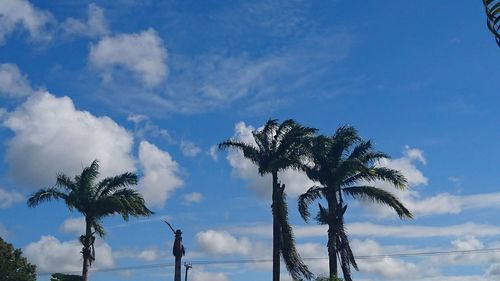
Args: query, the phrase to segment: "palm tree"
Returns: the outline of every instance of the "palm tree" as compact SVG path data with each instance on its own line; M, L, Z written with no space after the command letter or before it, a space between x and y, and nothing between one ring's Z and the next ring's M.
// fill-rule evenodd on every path
M287 120L280 124L275 120L269 120L262 130L252 132L256 145L251 144L231 139L223 142L219 144L219 149L234 148L243 152L244 157L255 163L258 167L258 171L261 176L268 174L272 174L272 203L271 207L273 216L273 281L279 281L280 275L280 252L284 260L287 268L293 279L297 280L301 277L308 279L312 278L312 274L307 267L302 261L295 247L292 229L288 221L288 210L286 202L286 196L284 192L285 185L280 183L278 177L278 173L287 169L298 169L302 166L301 162L304 155L308 150L308 144L314 135L316 129L301 126L293 120Z
M105 233L102 223L102 218L115 214L120 214L126 222L130 215L135 216L148 216L154 213L145 206L144 198L135 190L127 187L138 183L136 174L127 172L117 176L105 178L98 182L96 182L99 176L99 165L97 159L89 166L84 168L81 174L76 176L72 179L63 174L58 175L56 179L56 184L54 187L40 190L31 195L27 202L29 207L34 207L45 201L56 200L62 199L71 211L76 210L84 215L85 219L85 235L80 236L80 241L83 245L82 253L83 257L83 262L82 277L83 281L88 281L88 271L95 256L93 244L95 240L94 234L97 233L100 237L104 237Z
M369 185L375 181L383 181L388 182L398 189L405 189L407 181L405 177L398 171L377 165L379 160L389 158L386 154L373 150L371 141L363 141L353 127L347 126L341 126L332 137L319 136L314 139L310 152L311 161L303 167L310 179L321 185L312 187L305 193L299 196L298 203L299 212L304 220L308 221L310 215L308 205L317 199L324 198L327 202L327 206L319 205L319 211L316 219L318 223L328 225L328 247L330 279L337 280L337 257L339 260L345 281L351 281L350 267L353 266L357 270L357 265L350 247L344 224L344 214L347 209L347 205L344 201L343 194L347 195L355 199L362 199L369 200L386 205L394 209L400 218L411 218L412 214L395 196L385 190Z
M483 0L483 3L485 7L485 10L487 18L487 26L490 31L495 37L497 43L500 47L500 1L498 0Z

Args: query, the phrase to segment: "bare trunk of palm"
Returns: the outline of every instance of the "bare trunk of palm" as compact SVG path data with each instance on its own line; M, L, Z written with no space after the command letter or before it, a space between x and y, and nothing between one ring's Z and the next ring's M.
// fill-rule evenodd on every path
M330 225L329 224L328 235L328 248L329 264L330 280L336 280L335 278L339 277L338 276L337 261L336 254L337 256L336 249L336 240L335 233L333 229L334 226Z
M328 246L329 264L330 280L336 280L338 277L337 258L336 245L337 241L336 236L335 225L329 222L328 235L328 241L327 248ZM328 210L331 214L332 212L336 215L337 210L336 209L336 198L327 198L328 206Z
M90 222L86 219L86 230L83 246L82 252L83 258L82 281L88 281L88 272L90 268L90 257L90 236L92 235L91 230Z
M280 281L280 254L281 234L281 230L278 215L278 208L279 186L277 172L273 172L272 175L273 185L272 198L272 202L273 226L273 281Z

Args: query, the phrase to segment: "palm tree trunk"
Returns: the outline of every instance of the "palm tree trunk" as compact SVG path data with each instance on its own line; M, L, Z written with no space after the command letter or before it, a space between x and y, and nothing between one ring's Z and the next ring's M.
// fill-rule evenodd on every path
M82 251L83 259L82 280L84 281L88 281L88 272L90 268L90 239L91 234L92 236L90 222L86 217L86 230L85 237L83 240L83 247Z
M280 281L280 258L281 230L278 215L278 208L279 186L277 172L273 172L272 175L273 184L272 199L272 203L271 208L272 206L273 222L273 281Z
M336 250L337 246L336 231L335 229L336 225L332 224L330 219L328 231L328 241L327 248L328 246L329 264L330 280L336 280L338 277L337 260L337 254ZM336 194L333 194L333 197L327 198L329 216L333 215L336 217L337 213L336 206Z
M334 228L336 226L330 225L329 224L328 235L328 248L329 264L330 280L335 280L338 276L337 261L336 244L336 240Z

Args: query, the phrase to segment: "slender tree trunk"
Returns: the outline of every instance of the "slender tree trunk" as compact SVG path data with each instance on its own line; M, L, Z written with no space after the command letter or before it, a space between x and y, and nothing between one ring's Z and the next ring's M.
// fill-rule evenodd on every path
M90 221L86 218L86 230L85 237L83 240L83 247L82 251L83 259L82 280L84 281L88 281L88 273L90 266L90 258L91 258L89 254L90 252L90 236L92 235L91 230Z
M329 225L328 232L328 248L329 262L330 280L336 280L337 277L338 279L337 257L336 245L337 241L335 226L333 223L329 222L328 227ZM336 218L337 214L337 210L336 206L337 206L336 194L334 192L333 197L327 198L329 216L334 215Z
M281 235L281 231L278 214L278 210L279 186L277 172L273 172L272 175L273 184L272 197L272 202L273 226L273 281L280 281L280 257Z
M329 224L328 235L328 248L329 264L330 280L335 280L337 279L333 279L338 277L337 261L336 254L337 256L336 249L336 239L335 235L334 226L330 225Z

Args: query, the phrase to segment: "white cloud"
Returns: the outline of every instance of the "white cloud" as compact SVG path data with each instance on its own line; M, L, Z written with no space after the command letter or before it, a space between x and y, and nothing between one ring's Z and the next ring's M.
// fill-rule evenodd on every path
M192 268L189 272L189 279L192 281L228 281L230 280L226 274L218 272L207 272L200 270L196 268Z
M479 224L470 222L462 224L443 226L407 225L390 225L376 224L369 222L358 222L356 223L350 223L346 224L346 228L350 236L365 237L418 238L453 237L466 237L470 236L479 237L491 237L500 235L500 227L491 225ZM250 236L271 237L272 233L272 226L269 224L259 224L252 226L227 228L231 234L244 234ZM318 237L326 237L327 233L327 226L320 225L308 226L299 225L294 227L294 233L297 238Z
M180 147L182 152L184 156L189 157L194 157L198 155L201 151L201 148L197 146L197 145L190 141L181 140Z
M71 18L66 19L62 24L61 22L61 28L69 35L74 35L90 37L97 37L107 35L109 31L103 9L95 4L92 3L88 5L88 11L87 9L88 17L85 22L77 19Z
M8 238L9 232L5 226L1 223L0 224L0 237L6 238L7 236Z
M211 255L229 255L233 254L248 255L252 249L252 245L249 240L245 237L238 239L233 236L227 232L223 231L207 230L208 231L203 231L196 234L196 241L199 246L206 252Z
M17 203L23 202L24 201L24 197L21 193L14 191L8 191L4 189L0 188L0 208L8 208Z
M85 219L84 217L80 217L78 218L72 218L66 219L60 227L60 231L64 232L65 233L71 233L77 235L81 235L85 233Z
M427 162L421 150L405 146L403 153L403 157L395 159L387 159L380 161L380 165L401 171L405 175L408 180L409 190L397 190L387 183L375 183L376 186L384 189L396 195L411 212L416 216L425 216L441 214L458 214L466 210L496 208L500 208L500 192L466 195L456 195L448 193L442 193L427 197L422 197L419 191L419 188L428 184L428 180L423 174L417 166L415 162L419 162L426 165ZM375 211L374 213L381 217L394 217L394 212L389 208L368 202L362 202L368 204L370 211ZM455 182L457 178L452 178Z
M486 273L486 276L487 280L495 281L500 279L500 263L498 263L490 265Z
M179 166L172 158L168 152L160 150L158 147L146 141L141 141L139 147L139 157L140 165L144 174L143 178L138 182L138 189L144 197L148 205L159 207L163 207L166 201L172 192L183 185L183 181L179 176Z
M311 258L326 257L328 256L327 249L326 245L322 244L314 243L306 243L302 244L297 244L297 249L300 254L302 258ZM315 273L315 275L327 275L329 271L329 263L328 259L316 259L314 260L305 260L305 262L308 266L311 271Z
M401 280L410 276L414 276L417 274L421 274L428 275L428 271L424 272L415 264L391 257L383 257L375 259L358 259L357 262L361 273L374 274L384 278L384 280ZM353 240L350 244L355 255L379 255L384 253L380 244L373 240Z
M148 116L139 114L131 114L126 119L134 124L134 134L137 138L142 139L146 138L146 136L159 137L164 139L170 144L176 144L176 141L174 139L166 129L161 128L153 123Z
M22 97L30 95L34 93L34 91L31 87L27 76L22 74L16 64L5 63L0 65L0 96L15 98L16 97Z
M218 159L218 149L217 145L211 145L207 153L214 161L217 161Z
M14 137L8 141L6 157L10 176L18 182L28 184L32 188L37 189L54 183L57 174L62 173L73 176L81 172L82 167L88 165L95 159L100 160L102 176L114 175L128 171L135 172L134 161L130 154L133 141L131 134L107 117L97 117L85 111L77 110L69 97L58 98L47 92L39 92L29 98L13 112L9 113L2 125L14 131Z
M35 7L27 0L11 0L7 1L0 1L0 44L4 42L7 36L18 27L21 27L29 32L31 39L44 41L45 40L51 40L51 35L47 30L48 25L52 23L53 17L49 12L40 10Z
M96 45L92 45L89 57L90 63L102 72L105 79L110 79L114 68L120 68L131 72L137 76L145 85L150 87L158 85L166 78L168 70L166 64L167 52L160 37L152 28L139 33L131 34L122 34L111 37L107 36L100 40Z
M36 264L38 272L67 272L80 271L82 268L82 257L80 252L82 248L80 242L75 240L62 242L52 236L49 235L40 237L40 240L29 244L23 249L24 254L30 262ZM111 248L107 243L97 240L95 244L96 260L92 267L93 269L102 268L110 268L114 266L114 262Z
M242 153L238 151L231 150L227 157L228 160L233 169L233 174L236 176L249 181L249 187L257 193L261 198L270 199L272 190L271 187L272 181L270 175L260 176L256 165L244 157ZM291 196L297 196L303 193L314 184L305 174L294 170L286 170L278 175L280 181L286 185L285 192ZM235 126L235 131L234 138L252 145L256 145L251 131L255 130L252 126L248 126L243 122L238 122Z
M158 259L158 252L154 249L146 249L139 253L139 254L137 257L141 260L150 262L154 261Z
M204 196L201 193L195 192L187 194L186 194L182 196L183 202L185 204L189 205L194 203L198 203L204 200Z

